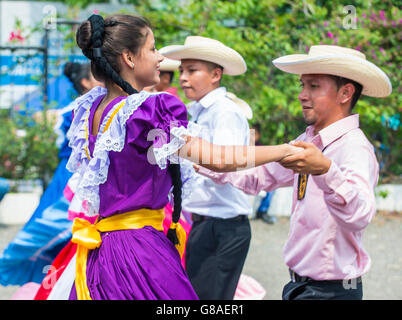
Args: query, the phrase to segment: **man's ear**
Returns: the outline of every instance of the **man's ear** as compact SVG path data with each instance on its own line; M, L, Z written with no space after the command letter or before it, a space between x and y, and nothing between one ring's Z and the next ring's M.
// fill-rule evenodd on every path
M219 83L221 81L223 73L223 70L221 68L217 67L213 69L212 74L212 80L213 84Z
M355 93L355 88L353 84L351 83L347 83L340 88L338 92L338 97L339 101L341 104L345 104L352 101L353 94Z

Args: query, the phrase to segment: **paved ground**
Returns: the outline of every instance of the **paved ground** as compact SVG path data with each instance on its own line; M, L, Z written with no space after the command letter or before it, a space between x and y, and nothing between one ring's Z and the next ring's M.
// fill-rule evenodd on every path
M4 225L0 224L0 255L2 255L4 249L8 244L14 237L21 227L22 226L15 225L17 226L11 225ZM17 290L18 286L9 286L5 287L0 285L0 300L9 300L16 290Z
M372 259L372 265L370 270L363 278L363 298L367 300L376 299L402 299L402 252L401 248L402 234L402 213L397 216L386 214L378 214L368 227L363 238L365 248L368 252ZM277 222L273 225L264 224L261 220L252 220L252 242L243 272L255 278L267 291L265 299L281 299L281 296L283 287L289 280L288 270L283 261L282 254L282 248L286 240L289 226L289 222L288 218L279 218Z
M367 229L364 238L365 247L372 259L372 268L363 278L364 299L402 299L402 252L401 248L402 238L402 214L396 215L379 213L374 219ZM282 258L282 248L286 240L289 226L289 218L279 218L275 225L268 225L259 220L251 220L252 240L250 249L243 272L259 281L267 292L265 299L280 299L283 286L288 280L288 272ZM8 226L0 225L0 253L22 226ZM0 300L10 299L19 286L10 286L6 287L0 286Z

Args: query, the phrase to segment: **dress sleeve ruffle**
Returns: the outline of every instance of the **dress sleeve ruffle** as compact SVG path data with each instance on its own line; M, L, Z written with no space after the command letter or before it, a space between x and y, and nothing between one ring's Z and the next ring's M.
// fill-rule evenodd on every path
M182 193L183 197L190 196L194 179L196 175L195 171L191 162L187 160L178 158L176 154L179 149L186 143L182 137L183 135L200 136L201 127L187 120L187 108L179 99L170 94L164 93L160 93L149 98L142 106L133 118L129 120L128 143L132 143L146 151L152 150L147 154L148 160L151 164L156 164L162 170L166 169L169 161L173 163L179 163L181 170L181 176L183 183Z
M185 143L182 135L198 136L200 129L196 124L192 123L187 120L187 110L185 106L179 99L172 95L167 93L161 93L152 96L143 104L134 117L131 118L127 124L128 128L128 143L132 144L145 150L151 149L153 151L148 153L148 161L152 164L157 164L162 170L167 168L168 160L178 164L178 160L175 154Z

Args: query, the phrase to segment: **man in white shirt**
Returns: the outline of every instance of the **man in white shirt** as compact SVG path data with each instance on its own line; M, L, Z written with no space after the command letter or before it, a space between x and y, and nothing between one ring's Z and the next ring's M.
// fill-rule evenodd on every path
M186 252L185 256L187 273L194 288L200 299L233 299L239 278L248 252L251 236L250 224L247 217L251 212L251 206L247 195L230 185L218 185L211 180L199 175L191 196L182 200L183 209L192 213L193 225L187 241ZM234 50L215 40L202 37L193 36L187 38L183 46L169 46L160 50L161 54L170 59L181 60L180 73L180 84L187 98L193 101L188 110L192 120L202 127L202 138L217 145L249 145L249 127L247 119L239 106L229 98L225 88L219 85L223 74L236 75L246 72L246 65L242 57Z

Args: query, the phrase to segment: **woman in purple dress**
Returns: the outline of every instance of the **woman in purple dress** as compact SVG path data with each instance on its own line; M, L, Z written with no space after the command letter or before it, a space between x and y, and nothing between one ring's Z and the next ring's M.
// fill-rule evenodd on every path
M93 15L81 25L77 33L77 44L91 61L92 71L96 79L104 81L106 88L97 87L76 100L73 122L68 133L72 154L67 165L68 169L79 174L80 178L76 192L83 204L82 210L89 216L99 215L94 225L79 217L74 220L72 241L77 244L76 280L70 294L71 299L198 299L180 262L184 232L177 223L180 217L182 184L180 165L175 161L177 154L215 170L234 170L240 165L236 162L226 166L223 159L206 166L210 159L202 161L202 150L211 151L214 146L197 138L196 125L188 123L186 107L178 98L166 93L150 93L143 91L144 87L154 85L159 81L159 65L163 58L155 48L154 38L148 22L142 17L126 15L114 15L104 19L98 15ZM295 151L294 147L283 145L253 148L245 163L255 165L278 160ZM174 201L173 222L166 236L163 232L163 213L172 184ZM247 151L242 145L233 149L235 153ZM231 147L222 147L219 151L224 153Z

